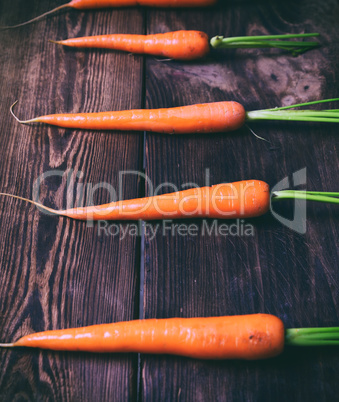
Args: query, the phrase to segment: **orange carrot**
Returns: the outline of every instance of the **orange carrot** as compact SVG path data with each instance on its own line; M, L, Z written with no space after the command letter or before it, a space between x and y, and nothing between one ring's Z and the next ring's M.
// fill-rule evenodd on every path
M80 10L104 8L139 6L145 6L165 8L194 7L207 7L216 4L217 0L73 0L68 3L57 7L38 16L28 21L16 25L1 27L0 29L8 29L20 27L37 21L51 14L66 8L71 8Z
M235 130L243 125L245 121L245 111L242 105L236 102L216 102L172 108L156 109L141 109L109 112L93 113L57 114L47 115L24 121L17 119L20 123L26 124L38 122L68 128L105 130L129 130L157 132L171 134L203 133L216 132Z
M339 110L285 110L297 107L339 100L337 98L310 102L271 109L258 110L246 112L243 106L237 102L229 101L206 103L180 107L157 109L142 109L93 113L53 114L40 116L29 120L20 120L14 115L13 108L17 101L11 106L10 110L15 119L21 124L36 123L44 123L66 128L102 130L129 130L155 132L170 134L206 133L225 132L238 129L246 122L261 120L273 120L319 122L339 122Z
M58 210L47 207L35 201L15 195L6 193L0 193L2 195L22 200L30 203L42 210L54 215L63 216L79 220L146 220L175 219L197 217L202 217L228 219L246 218L259 216L264 214L270 209L270 193L268 184L262 181L254 180L246 180L238 182L221 184L210 187L195 188L162 195L119 201L101 205L70 208L63 210ZM339 192L321 192L298 190L284 190L272 192L272 201L287 199L298 199L326 203L339 204Z
M27 347L57 350L107 353L112 352L129 352L163 354L172 354L202 359L242 359L249 360L270 358L279 355L284 349L284 326L281 320L273 315L265 314L254 314L252 315L194 318L148 319L97 325L85 327L41 332L24 336L14 343L10 344L0 344L0 347Z
M0 348L26 347L61 351L80 351L98 353L126 353L130 352L160 354L172 354L194 358L205 359L240 359L247 360L264 359L274 357L282 353L285 346L339 346L339 327L301 328L289 328L285 330L284 325L278 317L268 314L242 315L214 317L191 318L149 319L95 325L84 327L39 332L24 336L14 343L0 343Z
M72 0L67 6L78 9L90 9L99 8L116 7L139 6L164 7L200 7L209 6L215 4L218 0Z
M244 218L259 216L267 212L270 205L270 197L269 186L265 182L256 180L248 180L231 183L225 183L208 187L196 188L150 197L113 202L101 205L84 207L80 207L63 210L55 210L44 206L36 202L17 196L5 193L0 194L20 199L31 203L43 210L56 215L81 220L139 220L174 219L196 217L204 217L229 219Z
M198 31L190 31L183 30L179 31L171 32L161 34L145 35L117 34L95 36L83 37L51 42L66 46L80 48L102 48L126 51L131 53L146 54L180 60L192 60L204 57L209 53L209 39L206 33Z
M300 34L268 35L227 38L220 36L213 37L210 42L206 33L199 31L190 31L182 30L158 34L141 35L125 34L115 34L94 36L80 37L57 41L50 40L50 42L70 47L79 48L100 48L124 51L132 53L145 54L156 56L160 56L176 60L193 60L205 57L210 52L210 43L212 48L278 48L290 51L293 55L297 55L320 45L318 42L303 41L288 41L285 39L306 38L320 35L318 33Z

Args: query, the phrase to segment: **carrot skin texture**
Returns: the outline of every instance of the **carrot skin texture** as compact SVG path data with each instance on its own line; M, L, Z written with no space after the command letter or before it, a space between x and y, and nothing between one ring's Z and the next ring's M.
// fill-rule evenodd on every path
M31 120L34 122L39 122L66 128L93 130L124 130L145 131L172 134L207 133L233 131L244 125L246 116L245 109L241 104L231 101L224 101L192 105L172 108L154 109L142 109L94 113L56 114L41 116Z
M182 30L180 31L171 32L159 34L145 35L116 34L73 38L60 41L56 43L66 46L81 48L101 48L124 51L139 54L147 54L155 56L159 56L179 60L193 60L205 57L210 52L209 39L206 33L198 31L188 31Z
M70 7L81 10L84 9L105 8L114 7L143 6L160 7L203 7L212 5L216 4L217 0L73 0L67 5Z
M79 328L41 332L25 336L15 342L13 346L21 346L55 350L97 352L101 353L122 352L150 353L159 354L172 354L202 359L242 359L249 360L270 358L279 355L284 349L284 326L281 320L275 316L267 314L253 314L249 315L217 317L193 318L150 319L97 325Z
M246 218L259 216L264 214L269 210L270 202L270 193L268 184L259 180L246 180L232 183L224 183L208 187L195 188L157 196L113 202L108 204L84 207L80 207L58 211L56 214L79 220L147 220L172 219L198 217L203 217L229 219Z

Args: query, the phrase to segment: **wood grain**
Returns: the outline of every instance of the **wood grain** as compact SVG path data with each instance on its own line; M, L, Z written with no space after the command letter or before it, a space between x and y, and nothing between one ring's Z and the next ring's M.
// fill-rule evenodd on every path
M0 144L0 190L31 198L35 181L42 173L53 172L51 176L44 179L40 187L40 200L47 205L62 208L70 203L82 204L93 197L93 202L105 203L111 199L108 186L116 189L118 198L130 198L139 196L138 176L132 175L119 176L123 170L140 170L142 162L142 137L137 133L74 132L43 126L19 126L9 114L9 108L14 99L20 99L16 111L19 116L27 117L43 113L141 108L142 98L142 59L138 56L102 51L68 51L46 41L76 35L125 30L143 33L143 12L137 9L128 11L64 12L26 27L0 33L0 73L2 86ZM1 263L1 280L0 324L2 341L10 341L34 331L134 319L138 310L137 288L139 279L139 239L135 236L127 236L121 240L116 236L105 235L96 225L87 228L87 223L47 216L28 204L2 197L0 201L2 236L0 243ZM124 400L136 398L136 356L110 356L10 351L1 351L0 400L53 400L64 401L87 400ZM1 25L22 21L58 5L56 1L41 3L17 0L11 3L1 2ZM84 200L80 200L81 186L84 190Z
M2 87L0 107L0 190L31 198L37 177L45 172L55 172L40 183L40 200L51 207L60 208L74 203L107 202L115 189L119 199L148 195L157 187L163 193L192 183L203 185L253 178L265 180L272 186L295 171L307 167L307 189L334 191L337 187L338 155L337 127L330 125L271 123L251 124L250 128L270 142L259 141L246 127L233 133L208 135L168 136L147 133L145 144L140 133L114 133L75 131L43 126L19 126L8 112L13 100L20 99L15 111L19 117L26 118L45 113L114 110L144 107L166 107L220 100L237 100L250 110L337 96L339 65L337 22L339 17L338 1L266 1L231 0L209 9L162 10L134 8L91 12L65 11L27 27L0 33L0 76ZM301 235L285 227L271 215L238 223L253 229L253 236L223 235L213 232L225 221L178 220L177 225L189 225L192 235L179 235L180 226L154 221L145 236L143 256L139 237L128 235L122 239L99 231L99 226L48 216L21 201L2 198L0 217L2 232L0 243L0 340L9 342L32 331L131 319L138 317L139 283L145 270L143 317L201 316L263 312L279 315L287 327L339 325L338 248L337 208L327 205L307 204L307 234ZM277 359L259 362L208 362L168 356L140 356L140 380L136 355L111 356L15 350L1 351L0 400L108 401L113 400L336 400L338 393L338 350L289 350ZM322 47L297 58L272 50L213 51L205 61L184 63L99 50L76 51L56 46L46 40L85 35L111 33L143 33L145 29L150 33L181 29L199 29L211 36L221 34L228 36L309 32L321 32ZM61 4L55 0L44 2L15 0L10 3L0 0L0 25L19 23ZM293 202L275 204L275 210L285 217L293 218ZM120 175L125 169L142 173L144 153L146 181L136 174ZM232 228L236 232L236 222L228 221Z
M254 236L208 236L203 234L204 223L196 220L197 234L182 236L159 232L155 239L145 238L145 282L144 317L201 316L266 312L279 315L287 327L338 325L338 230L335 224L338 216L335 206L308 205L307 234L301 235L285 227L270 215L245 222L254 226ZM324 38L335 42L297 58L272 50L215 51L207 60L197 63L161 62L148 57L146 65L146 87L147 107L166 107L210 101L237 100L248 110L259 109L336 96L336 80L338 76L338 53L335 48L338 38L332 14L339 15L338 3L332 2L331 15L323 11L321 2L260 2L220 5L217 11L168 13L152 10L147 15L149 33L177 29L199 29L213 36L219 34L231 36L304 32L320 32ZM307 188L324 190L337 187L337 127L311 124L267 123L250 125L256 133L270 142L257 140L246 127L236 133L187 137L177 136L148 135L146 142L146 172L154 188L164 182L172 183L179 188L189 182L204 185L253 178L266 180L271 186L300 169L307 167ZM280 358L264 362L203 362L164 356L143 356L142 361L143 373L142 400L292 400L331 400L336 398L338 387L333 374L338 368L338 353L324 350L302 351L288 351ZM292 218L293 202L274 207L283 215ZM183 220L181 224L193 224Z

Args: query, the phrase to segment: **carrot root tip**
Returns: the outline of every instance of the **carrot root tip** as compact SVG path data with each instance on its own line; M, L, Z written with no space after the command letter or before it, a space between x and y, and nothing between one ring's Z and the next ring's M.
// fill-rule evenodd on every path
M14 106L18 103L18 100L17 100L11 105L10 110L10 111L12 115L18 123L23 124L27 124L35 122L38 122L38 119L36 118L31 119L27 120L21 120L14 114L13 110Z
M62 216L64 211L58 211L56 210L43 205L40 203L23 197L8 193L0 192L0 196L10 197L11 198L20 200L31 204L37 207L50 213L55 215Z
M69 8L71 7L69 4L69 3L57 7L38 16L30 20L26 21L25 22L10 26L6 26L0 27L0 30L5 30L12 29L20 27L33 23L42 19L45 17L57 12L57 11L61 10L65 8Z
M252 134L258 139L270 143L270 141L262 137L257 134L246 124L245 127L246 125L246 127L251 133Z
M49 39L48 42L55 44L62 45L61 41L58 41Z
M14 347L14 343L0 343L0 348L10 348Z

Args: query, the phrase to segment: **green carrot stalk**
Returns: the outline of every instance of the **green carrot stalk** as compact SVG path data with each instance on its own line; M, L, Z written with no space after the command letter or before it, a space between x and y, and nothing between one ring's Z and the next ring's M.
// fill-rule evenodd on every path
M300 199L310 201L330 203L339 204L339 192L316 192L312 191L292 190L283 190L281 191L274 191L272 194L272 200L274 201L284 199Z
M291 109L298 108L300 107L314 105L327 102L339 101L339 98L335 98L331 99L327 99L297 104L281 107L266 109L252 111L246 112L246 121L249 122L260 120L272 120L295 121L316 122L339 123L339 109L317 110L306 109L298 110L288 110Z
M215 36L210 40L210 44L214 49L225 48L231 49L238 48L276 48L285 50L291 52L295 56L320 46L318 42L310 41L288 41L287 39L318 37L320 33L308 33L306 34L294 34L272 35L251 36L233 37Z
M292 346L339 346L339 327L325 327L321 328L296 328L286 329L285 336L285 345Z

